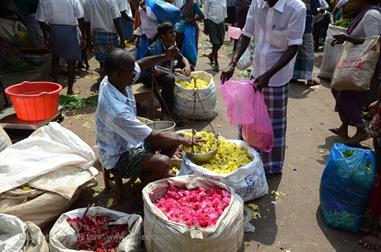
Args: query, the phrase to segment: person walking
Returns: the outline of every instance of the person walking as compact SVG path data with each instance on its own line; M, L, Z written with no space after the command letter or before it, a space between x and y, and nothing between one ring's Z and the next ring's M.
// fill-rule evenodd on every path
M296 60L293 74L293 78L292 82L298 83L298 80L306 80L306 86L312 86L319 85L319 83L314 80L312 75L313 71L314 63L314 44L312 30L313 32L313 15L317 15L317 10L320 6L319 0L303 0L307 8L306 23L303 38L303 44L299 48Z
M118 20L121 17L120 10L115 0L85 0L84 7L85 14L84 16L87 27L86 31L87 35L88 43L92 41L95 52L95 56L100 65L101 71L100 70L102 77L104 74L104 61L111 50L115 48L125 48L125 41Z
M295 57L299 47L303 42L303 35L305 27L306 13L306 8L303 2L299 0L253 0L247 15L246 23L231 61L228 66L223 72L221 76L222 84L233 76L235 67L238 61L245 51L250 42L251 37L254 36L256 43L256 50L253 61L255 88L263 93L265 101L273 127L275 140L272 151L268 153L261 153L262 159L266 174L270 176L276 175L282 172L285 154L286 144L287 109L288 93L288 82L291 80L295 63Z
M82 36L81 40L79 35L78 25L84 35L84 25L83 21L84 15L83 9L81 3L77 0L40 0L36 14L36 19L39 23L42 31L46 47L50 48L52 52L52 76L55 82L58 82L59 60L61 58L67 60L68 68L68 80L67 95L71 95L74 94L73 87L75 76L75 63L81 59L81 45L85 46L86 41Z
M131 40L134 30L134 21L132 9L128 0L117 0L118 2L118 6L121 14L121 18L119 20L119 24L120 26L125 40Z
M225 33L224 19L227 17L227 12L226 1L214 0L205 0L204 15L204 33L209 36L212 47L212 52L206 56L210 59L210 64L212 65L214 64L213 70L217 72L219 71L218 52L222 45L223 45Z
M333 133L343 138L354 145L369 138L369 133L362 119L362 111L365 104L370 103L377 100L377 91L381 81L381 57L380 57L374 74L370 84L370 91L340 91L333 89L331 90L336 102L335 111L338 112L342 124L337 128L328 129ZM332 46L344 43L345 40L355 44L362 44L365 37L378 36L381 34L381 9L379 0L354 0L353 2L361 11L353 20L348 29L346 34L342 34L334 35L334 41L332 42ZM355 126L357 130L353 137L349 138L348 133L349 124Z

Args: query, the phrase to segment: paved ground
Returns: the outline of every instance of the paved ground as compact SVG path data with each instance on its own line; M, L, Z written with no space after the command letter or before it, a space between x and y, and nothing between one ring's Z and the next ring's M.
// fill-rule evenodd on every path
M253 202L259 205L262 217L252 222L256 228L254 233L245 235L245 251L340 251L346 252L355 251L363 251L357 246L356 241L360 236L333 230L326 227L322 220L319 210L319 183L329 151L332 145L341 140L329 133L328 128L338 126L339 122L338 116L333 112L333 100L327 82L317 88L309 88L302 85L294 84L290 85L290 91L288 111L288 123L286 161L283 176L269 180L270 192L274 190L280 192L280 198L275 200L273 195L268 195ZM91 106L76 112L66 111L64 120L61 124L73 131L91 146L95 145L94 113L96 108ZM80 87L82 97L86 97L94 94L98 75L93 71L96 66L95 59L90 59L91 70L89 75L84 75L76 81L75 87ZM224 105L219 95L219 115L213 122L219 132L227 138L236 138L237 132L236 128L228 124ZM99 196L93 198L94 192L86 192L73 207L85 206L89 199L99 205L109 205L111 194L102 191L102 178L98 177L99 184L95 193L102 192ZM126 202L113 208L131 212L141 212L141 206L140 199L130 193L126 197ZM205 57L200 57L197 69L207 71L213 74L215 82L218 83L220 73L213 72ZM228 63L232 46L228 41L220 55L220 65L222 69ZM211 49L202 34L199 54L202 55ZM237 78L243 77L248 74L244 71L237 73ZM199 123L198 128L206 127L206 123ZM365 144L370 146L370 141Z

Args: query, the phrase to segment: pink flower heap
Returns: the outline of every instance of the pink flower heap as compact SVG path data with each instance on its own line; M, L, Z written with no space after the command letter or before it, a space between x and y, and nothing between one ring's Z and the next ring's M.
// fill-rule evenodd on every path
M212 188L208 190L201 187L191 190L184 188L180 188L173 184L169 184L167 193L162 197L153 203L167 216L169 220L185 224L189 227L198 226L204 228L214 225L222 214L224 210L230 203L231 195L228 191L218 188Z

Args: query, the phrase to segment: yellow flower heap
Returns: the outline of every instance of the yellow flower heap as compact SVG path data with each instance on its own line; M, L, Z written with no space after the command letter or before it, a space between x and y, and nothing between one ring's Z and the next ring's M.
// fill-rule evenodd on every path
M220 174L229 174L233 172L239 168L251 162L252 158L248 152L245 148L229 141L220 137L218 150L216 155L206 163L198 164L208 169ZM194 147L196 153L203 153L211 151L215 149L217 145L217 142L213 133L203 132L197 132L196 135L202 137L206 142ZM186 147L183 149L187 152L192 152L192 147ZM184 137L192 137L192 133L186 133Z
M177 83L182 87L186 89L193 89L195 84L196 84L196 88L197 90L206 89L208 87L209 83L205 81L206 80L192 78L192 81L190 82L184 81L186 80L178 80Z
M218 148L217 147L217 141L216 137L213 133L202 131L200 132L196 132L195 137L201 137L205 142L200 143L192 147L184 147L184 151L190 153L207 153L213 151ZM188 138L192 138L192 132L187 132L183 135Z

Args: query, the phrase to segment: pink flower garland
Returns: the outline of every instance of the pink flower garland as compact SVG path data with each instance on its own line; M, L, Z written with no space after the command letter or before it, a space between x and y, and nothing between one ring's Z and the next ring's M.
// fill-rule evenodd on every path
M189 227L198 226L204 228L214 225L222 214L224 210L230 203L231 195L229 191L217 188L212 188L208 190L201 187L191 190L178 187L173 184L169 184L167 193L162 197L153 203L167 216L169 220L185 224Z

